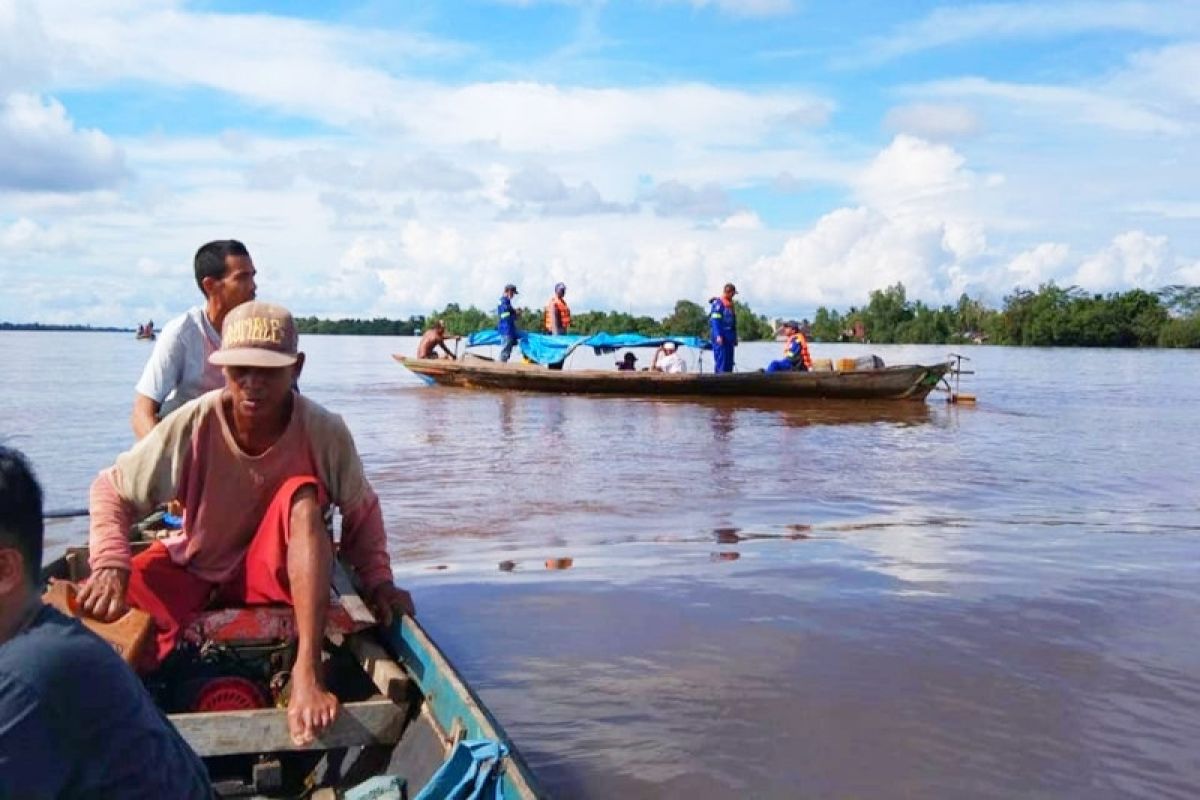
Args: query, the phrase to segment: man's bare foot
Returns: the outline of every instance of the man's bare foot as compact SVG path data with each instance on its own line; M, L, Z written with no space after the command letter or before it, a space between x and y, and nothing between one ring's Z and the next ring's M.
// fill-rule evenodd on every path
M290 735L296 746L304 746L315 740L336 718L339 708L338 699L332 694L325 690L315 677L296 670L293 674L287 714Z

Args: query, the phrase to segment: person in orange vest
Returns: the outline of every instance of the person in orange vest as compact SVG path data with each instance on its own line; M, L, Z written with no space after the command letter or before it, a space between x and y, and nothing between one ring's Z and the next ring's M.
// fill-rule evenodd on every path
M782 324L781 329L786 337L784 347L785 358L773 361L766 368L765 372L802 371L809 371L813 367L806 338L800 330L800 325L794 321L787 321Z
M545 327L548 334L555 335L567 334L571 320L570 310L564 298L566 290L565 284L560 282L554 286L554 294L546 305L545 314Z
M564 298L566 290L565 284L560 282L554 286L554 294L546 305L544 323L547 333L551 335L562 335L567 333L571 322L570 310ZM564 365L564 360L547 365L550 369L561 370Z

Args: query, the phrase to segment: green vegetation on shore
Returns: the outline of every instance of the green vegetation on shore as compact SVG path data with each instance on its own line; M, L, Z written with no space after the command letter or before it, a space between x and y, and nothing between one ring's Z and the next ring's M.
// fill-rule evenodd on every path
M1200 287L1170 286L1153 293L1138 289L1107 294L1090 294L1076 287L1061 288L1051 282L1033 291L1018 288L1004 298L1002 309L992 309L964 294L954 306L929 307L921 301L909 301L902 283L870 293L868 305L841 313L820 307L812 324L813 338L825 341L854 339L856 332L875 343L944 343L979 341L1002 345L1117 347L1200 347Z
M298 317L296 321L300 334L412 335L423 330L428 320L442 319L450 335L465 335L497 327L496 316L473 306L464 308L453 302L443 309L426 316L413 316L406 320L372 319L321 320L315 317ZM673 312L662 319L616 311L589 311L572 314L571 333L586 335L602 331L613 333L633 332L649 336L674 335L708 336L708 315L705 307L687 300L679 300ZM755 314L747 305L736 302L739 336L744 341L772 338L774 329L765 316ZM519 325L524 329L542 331L543 314L540 309L521 308Z
M936 307L908 299L903 283L871 292L866 306L841 312L821 306L811 324L812 337L819 341L853 340L860 337L875 343L924 343L937 344L971 342L1032 346L1161 347L1200 347L1200 286L1169 286L1152 293L1141 289L1105 294L1090 294L1076 287L1063 288L1049 282L1032 291L1018 288L1004 298L1002 308L994 309L964 294L956 304ZM311 316L296 319L302 334L412 335L424 329L428 320L443 319L450 334L463 335L495 327L496 316L486 311L453 303L427 316L411 316L407 320L371 319L320 320ZM659 319L616 311L583 311L573 314L571 333L634 332L650 336L669 334L707 337L708 330L707 307L688 300L678 300L671 314ZM737 303L739 336L743 342L773 337L771 322L744 304ZM525 329L542 330L542 310L522 308L521 323Z

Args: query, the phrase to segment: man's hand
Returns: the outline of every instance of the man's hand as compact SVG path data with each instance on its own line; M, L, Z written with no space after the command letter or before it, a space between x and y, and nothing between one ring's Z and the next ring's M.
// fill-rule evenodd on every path
M128 609L126 601L126 590L130 572L119 568L102 568L95 571L77 595L77 607L86 615L105 622L111 622L122 616Z
M716 339L716 344L719 345L723 345L724 343L724 337L720 335L718 335Z
M415 616L415 609L410 593L397 587L390 581L384 581L367 590L366 601L378 620L384 625L391 625L394 617L404 615Z

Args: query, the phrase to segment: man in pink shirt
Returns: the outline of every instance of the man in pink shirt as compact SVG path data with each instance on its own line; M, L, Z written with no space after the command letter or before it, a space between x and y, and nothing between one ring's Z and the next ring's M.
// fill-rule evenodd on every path
M367 480L351 436L342 419L293 390L304 363L292 314L280 306L250 301L229 312L223 324L221 348L209 357L224 370L226 385L182 406L96 478L91 488L91 579L79 594L80 608L94 617L111 621L132 605L152 615L158 630L156 664L172 651L184 626L213 600L224 605L286 603L294 606L299 641L288 712L290 732L298 745L312 741L337 715L337 699L323 687L320 658L334 554L322 511L331 502L341 509L343 520L340 551L357 574L368 603L386 625L395 614L414 613L410 596L394 585L378 498ZM126 532L133 521L160 504L178 498L188 510L182 531L131 558Z

